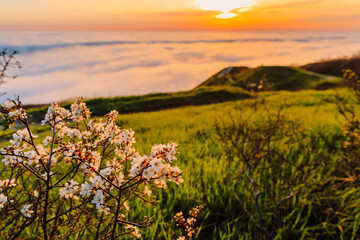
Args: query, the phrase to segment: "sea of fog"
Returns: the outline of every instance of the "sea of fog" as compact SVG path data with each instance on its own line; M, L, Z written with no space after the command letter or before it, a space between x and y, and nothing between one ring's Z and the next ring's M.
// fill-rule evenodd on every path
M23 32L5 31L0 33L0 49L16 50L20 52L16 57L23 65L22 69L12 69L8 74L19 75L15 80L10 79L0 86L0 92L7 92L0 100L19 96L24 104L37 103L47 103L82 96L89 98L134 95L157 92L170 92L189 89L193 88L224 67L239 65L253 67L261 65L299 65L318 60L352 55L360 53L360 32L350 32L204 32Z

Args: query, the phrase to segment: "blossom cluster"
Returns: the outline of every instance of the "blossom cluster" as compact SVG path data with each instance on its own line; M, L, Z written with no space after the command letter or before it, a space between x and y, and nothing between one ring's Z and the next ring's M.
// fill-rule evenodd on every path
M186 218L183 216L183 212L178 212L174 217L175 220L177 224L176 225L183 228L186 234L186 236L181 236L176 240L180 240L191 239L192 235L195 234L198 229L198 227L195 227L196 219L196 218L200 212L203 208L203 206L202 205L194 207L191 211L190 209L189 213L190 217Z
M25 110L19 106L19 101L18 101L12 100L14 101L6 101L0 106L3 110L3 111L7 112L7 114L10 118L14 119L21 118L27 118L27 116Z
M156 145L152 147L150 156L138 156L134 157L131 167L130 172L131 176L135 177L142 173L142 177L148 180L154 180L154 183L159 187L166 188L166 183L165 178L178 184L184 181L183 180L180 175L181 171L179 167L171 165L172 161L176 160L176 156L178 153L177 149L177 145L173 143L170 143L166 145Z
M26 115L19 102L12 101L2 105L3 112L15 120L19 120L25 124L25 128L16 131L9 145L0 149L0 153L4 167L9 167L8 171L11 176L15 172L21 174L28 173L32 177L32 181L26 181L21 177L16 180L8 178L0 181L0 209L7 207L9 211L20 212L25 218L30 218L35 214L46 214L49 202L58 200L71 202L69 208L62 211L80 211L79 208L71 207L76 201L94 207L99 214L113 214L116 222L121 218L127 223L125 229L129 231L131 236L139 238L141 236L138 225L124 220L129 207L127 202L140 193L143 197L152 195L151 186L164 189L167 185L166 180L179 184L183 181L180 168L172 164L177 158L178 152L176 143L161 144L153 146L149 155L140 155L134 147L136 140L134 131L130 129L125 129L116 124L117 111L112 111L105 115L105 119L90 119L90 112L83 100L79 99L68 110L55 103L51 104L41 124L50 126L52 134L41 139L31 132ZM1 190L6 188L15 186L19 184L19 191L32 188L32 197L26 198ZM30 183L35 181L40 181L37 186ZM61 198L48 199L56 195ZM51 207L55 208L56 204L52 203ZM9 204L11 200L17 204ZM64 207L58 206L58 210ZM61 211L57 214L61 216ZM55 190L56 194L52 194Z

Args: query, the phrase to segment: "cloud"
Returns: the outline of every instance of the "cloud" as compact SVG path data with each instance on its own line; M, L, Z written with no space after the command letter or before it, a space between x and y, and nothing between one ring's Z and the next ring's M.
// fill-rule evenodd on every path
M24 52L16 57L24 65L24 69L11 71L20 77L1 85L2 90L9 93L4 97L12 97L19 95L25 104L34 103L43 103L81 96L89 97L134 95L157 92L168 92L191 89L221 69L229 66L244 65L248 66L269 65L289 65L293 63L302 64L319 59L337 56L350 55L359 50L360 34L318 33L275 32L259 33L251 32L227 33L205 32L164 32L82 33L32 33L8 33L8 38L0 38L0 46L10 46L12 41L16 40L13 46L21 46L25 49L31 49L27 46L38 46L38 50Z
M314 22L322 21L323 22L332 22L349 21L360 21L360 15L358 14L349 14L345 15L339 14L326 14L326 15L303 18L306 20Z
M137 40L111 41L96 41L69 43L65 43L42 45L0 45L0 49L6 49L11 51L15 50L23 54L30 54L43 51L45 52L47 51L59 49L79 47L79 46L90 47L95 47L123 45L144 45L183 44L197 44L202 43L206 44L223 43L231 43L254 42L276 42L293 41L297 42L301 41L306 42L322 40L337 39L347 37L334 37L330 36L328 37L312 37L290 38L281 38L277 37L271 38L264 37L244 38L214 39L185 40L147 40L143 41ZM343 20L349 20L360 19L360 17L356 15L350 16L334 16L334 21L342 19ZM324 17L314 17L308 19L317 20L324 20ZM117 51L123 51L123 49ZM169 49L171 47L166 47Z
M252 60L254 58L250 56L241 56L233 54L225 54L219 53L211 56L214 61L221 61L230 63L234 63L248 60Z
M263 5L259 4L259 8L266 9L275 9L292 8L300 6L311 5L320 3L324 1L325 0L310 0L306 1L297 1L287 2L280 4L276 4L274 5L270 3L269 4L265 4Z

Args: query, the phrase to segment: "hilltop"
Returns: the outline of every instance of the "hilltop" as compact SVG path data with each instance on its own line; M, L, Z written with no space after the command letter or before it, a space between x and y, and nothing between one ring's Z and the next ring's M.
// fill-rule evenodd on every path
M331 76L316 73L304 70L299 68L287 66L262 66L255 68L249 68L243 66L239 67L229 67L222 70L205 81L195 88L196 89L203 87L214 86L228 86L239 87L245 90L258 91L267 91L288 90L290 91L306 89L325 89L335 87L340 83L341 79Z

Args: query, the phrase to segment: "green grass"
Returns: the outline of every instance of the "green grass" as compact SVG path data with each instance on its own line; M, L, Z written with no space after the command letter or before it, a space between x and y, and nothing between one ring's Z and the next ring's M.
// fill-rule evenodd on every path
M240 114L253 115L252 121L259 121L265 118L269 111L274 111L283 106L283 111L290 119L298 121L307 137L302 144L288 146L285 142L280 147L292 159L305 158L300 154L308 141L314 152L309 161L318 162L314 171L322 170L322 175L317 175L318 179L325 178L335 167L335 162L338 156L326 146L325 139L339 147L342 140L341 133L341 125L344 119L338 114L336 106L324 100L335 96L336 90L317 91L311 90L295 92L289 92L285 91L260 93L256 99L250 99L200 106L188 106L179 108L153 112L147 112L119 115L117 119L118 123L135 131L137 141L135 147L143 154L148 153L152 145L171 141L178 142L180 155L176 163L183 171L184 183L178 186L170 183L167 190L159 190L156 196L160 200L156 206L145 203L139 200L131 203L134 210L132 219L141 219L143 215L154 216L152 227L144 232L145 239L172 239L172 230L175 224L173 218L174 214L179 211L187 212L196 205L203 204L205 207L199 219L201 230L199 234L199 239L264 239L262 235L239 206L229 186L232 177L239 172L239 164L235 161L230 161L225 154L224 147L215 133L214 126L216 121L227 122L230 116L236 116ZM322 239L339 239L339 232L335 231L331 224L337 219L326 219L324 203L319 194L314 194L312 199L294 199L289 209L295 211L289 221L291 225L281 230L280 236L298 239L302 236L306 239L316 239L317 234L329 231L329 235ZM340 209L348 214L354 211L359 211L356 202L360 195L360 191L355 191L350 195L346 195L339 205ZM14 130L8 130L0 134L2 146ZM87 102L94 105L109 104L110 100L96 99ZM34 129L42 135L48 134L45 128L35 125ZM113 109L118 103L116 97L113 104L103 106L104 111ZM360 219L356 218L347 220L339 225L346 229L344 225L351 224ZM345 194L345 189L331 194L331 198ZM345 89L339 89L338 93L345 97L350 93ZM319 227L323 221L328 221L329 226L323 226L320 232ZM149 98L162 98L166 95L148 95ZM241 180L237 185L237 191L242 192L242 184ZM257 101L258 105L256 115L253 106ZM243 192L245 198L248 193ZM325 161L327 166L322 167Z
M167 228L173 227L173 215L178 211L186 211L198 204L204 204L206 219L202 221L202 229L199 239L261 239L262 236L240 208L229 188L229 183L231 176L238 172L238 165L234 162L228 161L224 154L224 149L214 131L215 121L226 121L229 115L239 114L239 110L248 114L252 114L252 106L256 100L246 100L196 107L188 107L157 112L132 114L119 116L119 121L132 128L137 132L137 148L146 153L153 144L171 141L178 142L181 154L177 163L184 172L184 183L179 186L169 185L168 191L161 191L158 196L160 201L155 214L156 226L149 233L153 239L172 239ZM331 90L325 91L318 91L308 90L299 92L286 92L266 93L259 95L266 100L258 109L259 114L254 117L258 119L267 114L267 109L276 109L284 105L284 111L291 119L299 121L304 129L312 135L314 149L319 149L319 156L326 158L329 154L320 138L324 131L335 143L340 141L338 137L343 119L338 115L335 105L323 101L335 95L335 91ZM150 206L146 213L150 213L154 207ZM341 94L346 95L347 90L340 90ZM294 158L301 157L293 154ZM285 144L283 148L289 148Z
M93 116L102 116L112 110L116 110L120 113L129 113L150 111L154 111L173 108L190 105L202 105L228 101L250 98L254 97L248 92L238 88L225 86L216 86L218 87L202 88L196 89L196 90L171 93L162 93L150 94L139 96L118 97L110 98L98 98L87 100L85 101ZM28 113L31 117L31 121L39 122L44 118L47 107L29 109ZM69 107L71 104L63 104L64 107Z

